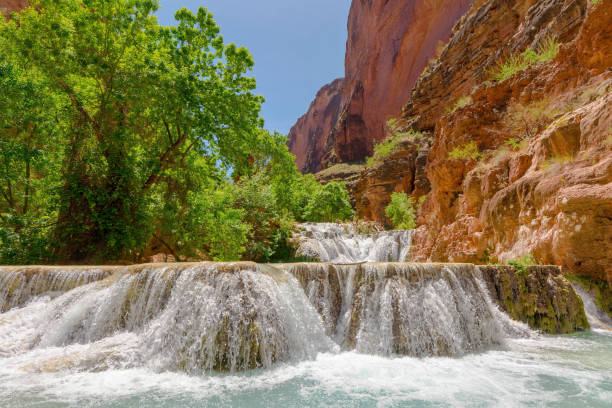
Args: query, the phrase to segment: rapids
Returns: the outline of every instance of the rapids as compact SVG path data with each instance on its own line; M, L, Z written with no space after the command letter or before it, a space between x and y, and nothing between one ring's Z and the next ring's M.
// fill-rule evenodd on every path
M83 268L37 267L0 268L0 407L124 407L147 406L178 407L299 407L306 406L357 407L504 406L605 407L612 399L612 335L603 329L571 336L542 336L501 312L491 299L478 267L462 264L367 263L354 265L325 263L259 265L252 263L196 263ZM330 225L312 225L306 235L312 245L339 262L386 259L401 261L409 251L411 232L377 234L365 236Z
M298 234L298 245L297 255L320 260L321 262L342 263L381 262L405 262L410 250L413 231L375 231L365 234L359 232L356 226L351 224L315 223L301 224Z

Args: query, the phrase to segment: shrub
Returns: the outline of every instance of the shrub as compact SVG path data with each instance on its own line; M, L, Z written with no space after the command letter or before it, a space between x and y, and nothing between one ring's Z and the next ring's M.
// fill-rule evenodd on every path
M504 61L497 64L493 69L488 72L492 80L499 82L502 82L508 79L518 72L523 70L535 64L540 63L547 62L553 59L558 55L559 45L557 41L552 37L547 37L538 47L537 52L530 48L529 48L521 54L512 56Z
M419 200L419 204L416 204L413 197L408 197L406 193L396 192L392 194L390 204L386 207L385 212L386 216L391 220L395 230L410 230L415 228L418 209L424 200L425 196L421 197Z
M375 144L373 156L366 159L366 163L368 167L382 163L383 160L399 150L399 146L401 142L409 140L417 140L423 137L422 133L414 130L410 130L405 132L397 132L391 135L391 137L384 140L381 143Z
M551 109L549 101L544 99L525 105L515 102L510 104L503 119L503 123L508 132L519 142L523 140L534 138L540 132L545 129L560 112L555 109Z
M533 254L529 253L518 258L507 261L508 265L513 266L516 270L518 275L524 277L527 273L527 267L530 266L536 265L537 263Z
M453 113L458 110L470 105L474 102L471 96L464 96L456 101L452 108L448 108L447 111L449 113Z
M330 182L314 193L310 199L304 211L304 218L310 222L325 222L344 221L348 220L353 216L354 212L350 203L348 191L344 183L338 182Z
M478 147L474 141L467 144L460 146L455 147L449 154L449 159L455 159L468 160L466 159L478 160L482 156L478 149Z

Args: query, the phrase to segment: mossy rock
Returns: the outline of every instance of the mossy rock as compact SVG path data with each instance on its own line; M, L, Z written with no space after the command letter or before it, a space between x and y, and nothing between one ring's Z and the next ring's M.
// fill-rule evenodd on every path
M527 323L531 328L550 334L564 334L586 330L590 327L585 314L582 301L573 289L570 283L562 276L559 268L554 266L530 266L525 269L525 273L521 274L512 266L479 266L481 272L489 287L492 298L500 307L505 312L513 319Z

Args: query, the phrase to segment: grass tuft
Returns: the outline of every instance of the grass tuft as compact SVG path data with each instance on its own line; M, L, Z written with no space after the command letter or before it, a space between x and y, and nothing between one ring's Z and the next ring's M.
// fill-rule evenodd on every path
M366 159L367 166L370 167L381 163L388 157L399 150L399 145L403 142L409 140L417 140L423 137L423 133L413 130L405 132L398 132L393 134L388 138L379 143L375 144L373 156Z
M453 113L460 109L461 109L472 104L473 100L471 96L464 96L456 101L452 108L447 108L447 112L449 113Z
M539 46L536 52L530 48L529 48L521 54L512 56L504 61L497 64L493 69L488 72L492 80L498 82L502 82L508 79L517 73L535 64L547 62L552 60L558 55L559 49L559 43L552 37L547 37Z
M482 155L479 150L477 144L473 141L464 145L455 147L449 154L449 159L453 159L468 160L466 159L479 160Z

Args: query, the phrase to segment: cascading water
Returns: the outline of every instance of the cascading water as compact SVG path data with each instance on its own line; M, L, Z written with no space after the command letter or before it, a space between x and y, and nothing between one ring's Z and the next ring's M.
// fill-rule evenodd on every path
M55 268L31 267L5 267L0 269L0 313L21 305L31 298L44 293L48 296L53 296L92 282L104 279L113 273L112 268L65 268L59 267Z
M583 301L585 312L589 322L592 328L609 331L612 331L612 320L609 315L597 306L592 295L579 284L572 284L573 288Z
M600 352L612 346L612 336L556 341L539 336L522 324L511 320L493 304L478 267L462 264L371 263L348 265L313 263L278 265L200 263L94 268L0 268L0 297L0 405L21 407L82 406L125 407L138 406L242 406L246 407L293 406L379 406L382 400L390 406L463 406L469 400L480 406L493 406L510 401L528 404L545 394L555 401L602 406L612 388L612 353ZM362 236L341 226L309 225L304 232L304 244L318 249L318 257L341 263L404 259L410 246L411 232L379 233ZM567 351L583 347L595 350L598 358L581 357L580 364L588 365L587 374L574 364L558 366ZM540 356L544 348L561 356L551 361ZM515 382L518 367L529 377L524 384ZM483 392L493 384L500 399ZM573 395L569 383L579 388ZM224 376L217 372L235 372Z
M501 344L507 336L528 336L532 332L521 324L510 320L493 305L481 279L478 269L472 265L374 263L362 265L299 264L288 266L290 272L301 282L308 297L323 319L327 333L345 348L369 354L390 355L395 354L415 356L447 355L456 356Z
M317 259L322 262L339 263L384 262L405 262L410 250L413 231L373 231L367 234L360 233L355 225L347 224L322 223L318 224L307 223L301 225L298 234L298 243L297 256Z
M27 369L42 370L68 367L85 370L147 366L160 370L170 369L191 372L211 370L231 371L270 366L277 361L313 358L318 352L331 351L336 347L325 334L317 315L294 278L281 271L271 277L254 264L194 264L188 265L154 266L137 269L126 269L105 280L79 287L55 298L43 295L35 297L23 308L11 310L0 316L0 356L8 357L32 350L53 350L30 364ZM68 354L61 348L67 348L76 351Z

